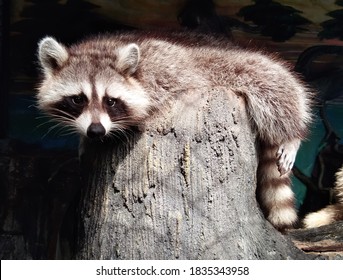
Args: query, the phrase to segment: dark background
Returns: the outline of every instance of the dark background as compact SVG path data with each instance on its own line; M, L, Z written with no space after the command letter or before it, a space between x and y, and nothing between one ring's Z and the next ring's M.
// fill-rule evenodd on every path
M35 87L40 79L36 57L37 42L46 35L53 36L68 45L88 35L134 28L177 30L186 28L207 33L219 33L238 43L278 53L292 65L317 92L315 113L316 117L307 142L303 144L298 156L295 169L294 190L297 195L300 214L315 210L331 202L331 189L333 185L335 171L343 162L342 138L343 134L343 63L343 1L317 6L310 1L303 1L302 5L295 1L244 0L237 5L237 1L179 0L160 1L156 0L135 1L97 0L90 1L80 0L28 0L6 1L0 0L0 61L1 65L0 106L0 259L22 259L73 258L74 223L78 194L81 187L77 149L78 141L76 136L66 135L59 128L49 129L54 125L35 108Z

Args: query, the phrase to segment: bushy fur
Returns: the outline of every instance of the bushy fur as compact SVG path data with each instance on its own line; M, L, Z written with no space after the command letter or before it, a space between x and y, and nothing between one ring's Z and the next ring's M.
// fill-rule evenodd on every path
M294 198L290 186L289 175L301 140L305 137L311 116L310 109L310 93L285 63L274 57L236 47L225 39L190 33L159 34L146 32L128 33L95 37L68 48L48 36L39 43L39 58L43 71L44 77L38 92L38 103L42 110L49 112L87 136L95 135L106 136L114 130L141 123L154 112L158 111L179 96L190 91L204 91L218 86L227 88L246 99L247 109L258 135L260 159L258 174L258 196L261 206L269 221L279 229L290 227L296 222L297 216L294 206ZM117 107L111 106L114 98ZM82 106L77 106L81 99Z
M343 220L343 166L336 172L336 178L335 185L333 190L335 199L336 199L336 203L328 206L316 212L311 213L305 216L303 223L305 228L310 228L317 227L330 224L336 221Z

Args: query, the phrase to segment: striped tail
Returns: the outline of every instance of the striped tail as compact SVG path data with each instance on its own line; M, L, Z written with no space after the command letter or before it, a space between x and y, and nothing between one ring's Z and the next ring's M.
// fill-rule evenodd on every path
M261 208L265 216L274 227L281 231L294 226L297 221L297 215L294 203L294 194L291 188L291 182L290 178L291 172L287 169L285 173L280 172L280 157L277 156L280 148L279 146L273 146L265 144L261 144L259 150L259 164L257 172L257 198Z
M333 190L336 201L336 203L320 210L306 215L303 221L303 226L306 228L312 228L330 224L336 221L343 220L343 165L336 174L336 179L335 186Z

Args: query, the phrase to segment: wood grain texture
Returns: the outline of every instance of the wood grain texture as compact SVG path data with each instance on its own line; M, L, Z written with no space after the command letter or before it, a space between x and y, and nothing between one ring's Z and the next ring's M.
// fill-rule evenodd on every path
M321 258L337 259L342 260L343 258L343 222L341 221L335 223L315 228L307 229L300 229L294 230L289 232L289 235L297 247L299 248L308 254Z
M211 92L191 94L175 102L168 112L155 118L139 133L129 136L129 144L122 142L116 145L104 143L100 145L88 144L84 158L84 167L87 185L83 191L77 254L77 259L270 259L307 258L291 242L272 227L262 215L256 201L255 194L257 159L255 147L255 135L252 131L245 110L244 99L222 89L216 89Z

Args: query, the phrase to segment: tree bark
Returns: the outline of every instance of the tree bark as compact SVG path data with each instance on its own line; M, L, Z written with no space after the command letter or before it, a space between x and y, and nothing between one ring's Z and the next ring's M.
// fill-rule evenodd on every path
M114 143L86 143L83 165L85 183L82 193L76 259L304 259L309 257L295 247L291 241L272 227L264 218L256 200L256 171L258 162L255 145L255 136L246 112L244 99L222 88L218 88L201 94L193 93L174 101L171 107L151 120L138 132L131 132Z

